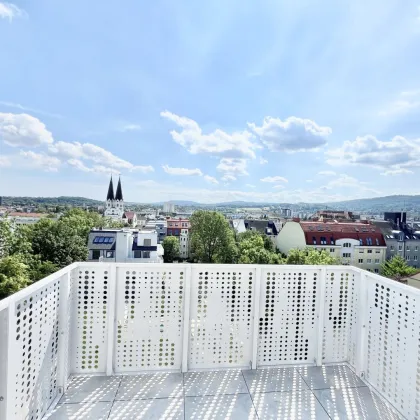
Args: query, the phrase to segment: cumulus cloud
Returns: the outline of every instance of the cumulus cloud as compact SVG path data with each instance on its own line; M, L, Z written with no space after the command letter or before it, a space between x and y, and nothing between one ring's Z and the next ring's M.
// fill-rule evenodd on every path
M389 141L382 141L371 135L361 137L357 137L354 141L347 141L339 148L330 150L326 152L327 162L332 165L340 166L348 164L353 165L363 165L379 169L392 170L398 170L409 167L420 167L420 139L412 140L407 139L401 136L396 136Z
M259 162L261 165L267 164L268 162L269 161L263 158L261 156Z
M203 174L201 170L197 168L193 169L183 168L171 167L167 165L163 165L162 167L166 173L171 174L169 175L189 176L202 176Z
M270 176L260 179L260 181L270 183L284 182L286 183L289 181L285 178L280 176L273 176L271 177Z
M57 172L60 165L61 165L61 161L55 157L49 156L43 153L38 153L31 151L20 151L20 156L26 160L26 166L34 168L39 168L44 170L48 172Z
M20 146L29 147L34 147L42 145L52 144L54 140L52 134L47 130L45 125L38 119L30 115L24 114L0 113L0 139L10 146L16 147Z
M336 172L328 170L324 171L322 171L318 172L318 175L325 176L335 176L336 174Z
M216 178L209 175L204 175L204 178L208 183L216 185L217 184L219 184L218 180Z
M11 21L15 18L20 17L24 17L26 16L26 12L22 9L21 9L17 6L15 4L3 2L0 2L0 18L5 18L10 20L8 21Z
M224 173L222 179L226 181L232 181L236 180L238 176L245 176L249 174L246 169L247 163L247 159L237 158L222 158L217 166L217 170Z
M182 117L174 114L168 111L163 111L160 115L164 118L176 124L180 129L180 131L172 130L170 133L174 141L184 147L192 154L206 154L219 157L236 158L249 158L253 159L256 157L254 150L260 147L256 143L252 142L253 136L250 132L246 130L242 132L234 132L230 134L218 129L208 134L204 134L198 123L193 120L186 117Z
M283 121L279 118L265 117L262 125L258 126L254 123L247 123L250 130L259 136L263 144L272 151L298 152L305 151L315 151L327 144L327 138L332 132L331 127L323 127L318 125L312 120L295 117L290 117Z

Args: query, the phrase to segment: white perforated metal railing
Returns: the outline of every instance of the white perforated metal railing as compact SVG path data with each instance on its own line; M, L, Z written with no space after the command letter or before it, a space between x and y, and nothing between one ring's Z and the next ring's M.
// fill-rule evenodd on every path
M408 419L420 418L420 291L359 269L347 266L293 266L80 263L72 265L0 302L0 419L40 419L65 389L70 375L83 373L106 375L166 370L183 371L204 369L253 368L271 366L346 362Z

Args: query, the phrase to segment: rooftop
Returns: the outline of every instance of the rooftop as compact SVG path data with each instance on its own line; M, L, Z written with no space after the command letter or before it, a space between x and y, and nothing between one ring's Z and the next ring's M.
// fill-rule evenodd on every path
M92 263L74 263L0 302L0 419L164 419L326 419L330 418L377 419L415 419L420 417L420 290L350 266L220 265L180 264Z

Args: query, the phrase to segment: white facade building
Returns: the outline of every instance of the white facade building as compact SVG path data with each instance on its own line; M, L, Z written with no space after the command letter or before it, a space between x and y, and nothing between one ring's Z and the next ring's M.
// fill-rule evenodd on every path
M180 244L179 243L180 249L180 257L183 259L187 259L189 256L189 229L187 228L182 228L180 234L179 238Z
M146 263L162 263L164 251L162 246L158 242L158 235L156 231L141 231L133 229L109 229L105 230L95 229L90 232L88 245L89 251L89 261L131 262Z
M168 202L167 202L163 204L163 212L166 213L175 213L176 209L175 208L175 204Z

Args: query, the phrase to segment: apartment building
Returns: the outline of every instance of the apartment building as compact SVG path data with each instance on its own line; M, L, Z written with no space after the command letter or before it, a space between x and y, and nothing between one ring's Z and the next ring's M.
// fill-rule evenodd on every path
M94 229L89 232L88 247L89 251L88 260L91 261L116 262L155 263L162 263L164 251L162 245L158 244L158 235L156 231L141 231L133 229Z
M190 246L189 247L190 237L189 232L191 227L189 219L176 218L178 219L167 219L167 236L175 236L179 238L180 246L180 257L186 260L189 256Z
M343 264L356 266L372 272L379 273L381 264L385 261L387 248L384 237L379 228L373 225L365 223L314 222L304 222L294 218L294 221L286 222L282 229L277 236L276 245L279 250L286 254L292 249L308 247L329 252L332 256L336 258Z

